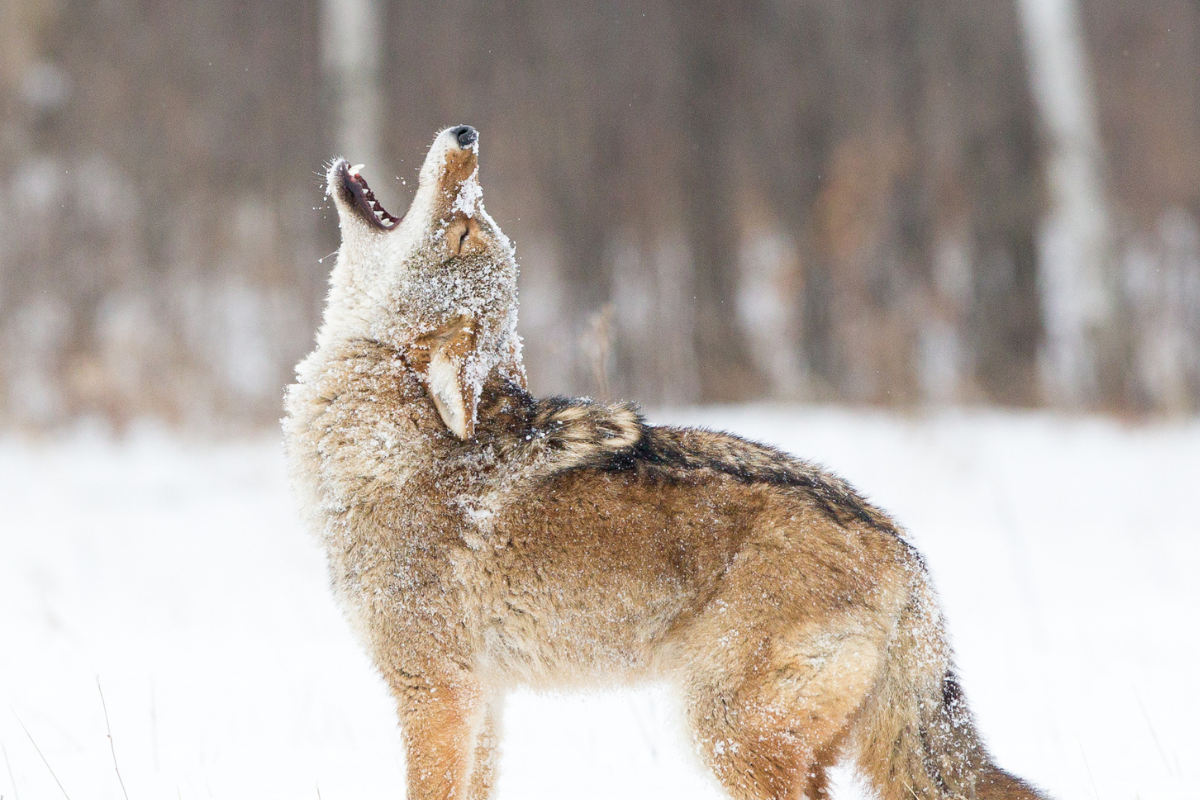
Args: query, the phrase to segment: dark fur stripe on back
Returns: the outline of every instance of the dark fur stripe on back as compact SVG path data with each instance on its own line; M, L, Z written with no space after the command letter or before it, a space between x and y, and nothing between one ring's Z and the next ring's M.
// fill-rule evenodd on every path
M846 482L810 463L796 458L775 448L747 440L732 434L701 429L645 426L643 436L627 457L630 464L622 466L616 458L610 468L635 468L638 462L670 469L695 470L710 470L728 475L746 483L763 483L800 489L829 517L840 523L854 520L890 533L898 532L889 518L858 495Z
M839 524L855 521L898 536L899 532L889 517L857 494L846 482L812 464L773 448L731 434L703 429L649 426L633 404L606 405L583 399L557 397L534 401L528 409L531 434L554 454L555 473L588 468L611 472L634 472L651 480L687 480L703 469L724 474L746 483L763 483L797 488L823 512Z

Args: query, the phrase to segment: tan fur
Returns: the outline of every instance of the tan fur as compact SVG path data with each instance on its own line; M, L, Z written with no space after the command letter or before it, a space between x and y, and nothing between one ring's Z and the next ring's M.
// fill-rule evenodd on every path
M492 789L501 700L511 687L595 686L658 678L679 687L699 755L734 798L827 797L826 769L846 754L884 798L1039 798L1034 790L990 764L955 681L938 608L921 559L889 518L832 475L773 449L715 432L647 426L635 407L556 398L537 400L526 393L515 326L515 266L510 246L481 206L459 201L455 187L476 192L474 148L466 159L442 133L432 147L413 208L396 230L383 233L361 224L330 178L343 228L343 245L317 350L302 363L287 398L286 438L293 479L309 520L327 549L334 589L395 697L408 756L408 798L487 798ZM444 403L431 397L430 365L440 352L460 367L458 379L470 409L466 436L448 431ZM425 277L446 290L422 296ZM457 230L461 244L447 248L445 232Z

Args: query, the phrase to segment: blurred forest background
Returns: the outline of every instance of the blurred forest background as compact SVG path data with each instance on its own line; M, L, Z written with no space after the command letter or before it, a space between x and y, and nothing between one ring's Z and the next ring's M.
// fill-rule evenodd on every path
M5 0L0 7L0 426L45 429L96 418L119 429L141 416L206 430L273 423L295 362L311 348L338 234L320 185L323 162L336 153L360 162L385 206L398 215L407 205L425 149L438 129L463 122L479 127L487 208L516 243L522 268L521 328L534 391L634 398L651 405L770 399L891 405L994 404L1181 416L1200 410L1200 5L1182 0L710 0L422 2L391 0Z

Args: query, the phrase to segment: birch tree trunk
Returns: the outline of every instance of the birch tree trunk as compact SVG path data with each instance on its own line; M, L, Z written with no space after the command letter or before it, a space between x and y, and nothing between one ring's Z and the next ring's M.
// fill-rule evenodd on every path
M330 103L334 111L334 142L339 154L355 163L366 163L370 174L382 177L387 174L386 165L381 160L379 137L383 106L380 75L383 58L383 16L381 0L322 0L321 37L321 61Z
M1101 386L1107 343L1116 310L1112 270L1110 216L1102 178L1103 166L1091 76L1076 0L1018 0L1017 4L1022 23L1032 93L1046 138L1046 177L1050 204L1040 232L1039 280L1046 338L1041 364L1043 384L1051 402L1077 407L1096 403L1105 387Z

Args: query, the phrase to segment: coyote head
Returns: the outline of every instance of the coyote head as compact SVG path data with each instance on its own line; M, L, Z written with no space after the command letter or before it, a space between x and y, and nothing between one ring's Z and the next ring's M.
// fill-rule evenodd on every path
M478 133L470 126L457 126L438 133L420 171L418 188L407 214L398 219L382 207L357 167L342 159L334 160L327 173L327 192L337 207L342 241L331 277L331 291L317 345L321 348L353 339L373 340L392 348L419 376L447 427L462 440L473 436L476 406L486 379L494 373L525 386L517 333L517 268L513 247L484 208L478 176Z

